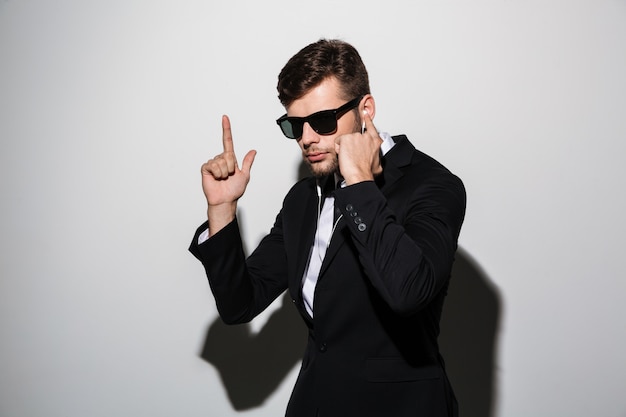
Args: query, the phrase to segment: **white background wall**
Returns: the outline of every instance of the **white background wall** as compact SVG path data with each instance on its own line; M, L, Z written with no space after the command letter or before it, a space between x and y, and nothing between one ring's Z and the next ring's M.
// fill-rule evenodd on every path
M295 144L283 139L273 120L283 112L275 97L276 76L287 59L301 47L321 37L340 37L356 45L368 67L378 107L376 126L392 133L406 133L418 147L441 161L465 180L469 208L459 243L496 289L501 307L496 342L494 416L626 417L625 249L626 209L626 0L525 1L513 0L326 1L33 1L0 0L0 417L167 416L281 416L295 378L295 367L262 406L235 412L215 368L200 357L208 328L217 315L201 265L185 250L197 225L204 219L205 207L199 183L199 164L220 151L220 115L231 115L237 152L258 149L249 190L241 203L243 228L250 247L269 229L285 193L298 176L299 155ZM252 324L255 331L263 328L267 313Z

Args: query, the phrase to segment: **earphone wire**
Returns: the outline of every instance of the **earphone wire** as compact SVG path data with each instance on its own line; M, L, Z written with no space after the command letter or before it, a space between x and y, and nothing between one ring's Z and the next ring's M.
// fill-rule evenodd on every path
M321 214L322 204L322 196L321 187L318 180L316 180L316 188L318 196L318 211L316 232L314 240L315 249L316 249L320 262L323 262L323 258L320 245L319 247L320 239ZM331 232L326 243L326 247L324 251L324 256L328 249L331 240L337 227L339 222L343 216L342 213L334 222Z

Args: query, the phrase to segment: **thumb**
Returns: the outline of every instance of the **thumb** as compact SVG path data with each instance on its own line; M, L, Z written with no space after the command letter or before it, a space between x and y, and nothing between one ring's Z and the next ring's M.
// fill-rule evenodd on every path
M245 156L242 162L242 166L241 171L245 174L249 176L256 154L256 150L250 150Z

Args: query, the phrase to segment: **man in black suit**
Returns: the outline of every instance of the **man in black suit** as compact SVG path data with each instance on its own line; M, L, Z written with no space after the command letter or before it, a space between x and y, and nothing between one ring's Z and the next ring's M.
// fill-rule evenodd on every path
M370 92L367 72L358 53L349 43L333 40L320 40L302 49L288 61L278 77L279 98L288 113L276 120L286 137L296 140L313 175L296 183L287 194L270 232L246 260L236 217L237 200L245 193L256 152L247 152L240 166L234 153L229 118L222 118L224 152L202 166L202 183L208 206L208 221L198 229L189 249L203 263L221 317L226 323L244 323L253 319L287 288L309 332L301 369L287 408L286 416L304 417L357 416L416 416L433 417L458 415L457 406L438 347L439 322L465 210L465 192L462 181L430 157L416 150L405 136L391 136L374 128L373 119L377 108Z

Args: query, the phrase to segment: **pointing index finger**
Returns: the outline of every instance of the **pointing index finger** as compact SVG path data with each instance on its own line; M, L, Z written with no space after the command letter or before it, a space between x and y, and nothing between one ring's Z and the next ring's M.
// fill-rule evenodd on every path
M223 147L224 153L234 153L234 147L232 137L232 133L231 128L230 121L227 115L222 115L222 122L223 138L222 136L223 143Z

